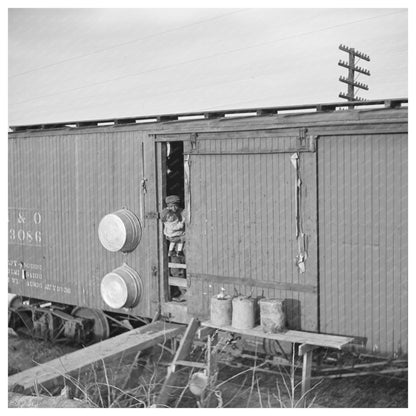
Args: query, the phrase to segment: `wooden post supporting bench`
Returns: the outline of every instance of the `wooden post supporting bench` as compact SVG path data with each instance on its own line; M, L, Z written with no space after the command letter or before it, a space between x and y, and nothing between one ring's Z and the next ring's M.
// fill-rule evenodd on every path
M317 346L308 344L301 344L298 351L299 355L303 356L302 377L302 388L301 393L302 395L300 400L301 402L301 406L304 407L306 403L306 394L310 391L311 385L311 376L313 356L313 350L317 348Z

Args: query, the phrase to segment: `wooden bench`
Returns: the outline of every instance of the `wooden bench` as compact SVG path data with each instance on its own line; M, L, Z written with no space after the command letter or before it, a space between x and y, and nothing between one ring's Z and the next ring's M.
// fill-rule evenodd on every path
M251 329L238 329L231 326L219 326L209 321L201 322L202 328L209 328L232 333L260 338L292 343L300 344L298 352L303 357L302 378L302 389L301 404L304 405L306 395L311 386L311 374L313 354L313 350L320 347L339 349L352 342L354 338L350 337L322 334L302 331L288 330L284 332L272 334L263 332L262 326L258 326Z

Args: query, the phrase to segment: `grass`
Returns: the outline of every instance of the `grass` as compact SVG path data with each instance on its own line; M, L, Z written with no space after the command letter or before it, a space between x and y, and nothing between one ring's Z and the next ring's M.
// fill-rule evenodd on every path
M292 354L290 366L274 368L273 377L270 376L271 371L261 357L254 356L249 362L249 366L243 367L249 361L243 358L230 362L228 367L220 363L224 361L223 355L229 346L226 340L220 340L216 343L211 339L211 348L195 348L190 359L196 361L210 360L211 366L208 385L202 396L194 396L189 389L192 375L201 370L178 369L178 383L173 392L174 399L169 403L169 407L188 408L234 408L238 407L271 408L295 408L301 406L300 364ZM141 351L128 362L122 361L91 366L88 370L64 376L64 385L48 391L42 386L35 385L35 395L62 396L85 402L89 407L102 408L147 408L156 407L158 394L165 377L167 364L171 361L174 350L169 344L163 344L152 350ZM327 380L315 385L306 395L307 407L407 407L407 377L398 377L374 375L370 376ZM47 360L43 354L35 355L35 345L14 340L11 345L17 347L17 351L9 350L9 356L18 353L22 356L26 344L31 358L35 356ZM44 351L43 342L37 348Z
M206 388L200 396L193 395L189 388L194 374L200 370L184 368L178 369L178 379L172 395L174 399L169 402L169 407L184 408L194 407L206 408L253 407L263 408L272 407L299 407L302 399L297 373L298 367L293 355L291 369L281 368L281 375L276 377L274 387L266 386L261 371L266 365L261 359L255 355L253 365L238 371L219 365L219 360L227 346L227 339L220 339L214 345L214 340L210 337L206 348L194 348L192 354L193 360L209 362L209 367L205 372L208 380ZM142 351L137 354L132 362L128 365L122 363L109 365L102 362L75 376L64 375L65 387L58 390L45 392L49 395L62 395L86 402L90 407L101 408L147 408L158 407L157 398L166 374L166 364L172 359L171 350L164 345L149 351ZM45 391L36 385L35 391L38 396Z

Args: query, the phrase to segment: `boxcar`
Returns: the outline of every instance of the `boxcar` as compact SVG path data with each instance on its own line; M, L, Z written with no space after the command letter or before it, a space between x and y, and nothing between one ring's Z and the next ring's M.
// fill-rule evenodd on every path
M9 291L22 297L75 307L78 311L95 310L147 318L160 314L174 321L187 322L191 316L208 318L210 298L224 288L226 292L283 299L289 328L364 338L367 351L405 357L407 347L407 99L356 102L351 109L342 103L181 114L12 127L9 136ZM160 215L168 193L180 196L186 215L186 279L172 276ZM187 285L186 302L172 302L171 287ZM103 221L108 223L109 242L98 232Z

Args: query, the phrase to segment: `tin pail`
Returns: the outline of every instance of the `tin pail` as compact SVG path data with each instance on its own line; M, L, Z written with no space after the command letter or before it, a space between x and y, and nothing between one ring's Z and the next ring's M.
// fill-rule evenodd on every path
M103 217L98 226L98 234L100 242L107 250L114 252L120 251L123 252L129 252L134 250L140 242L142 232L139 219L130 211L126 209L121 209Z
M223 298L219 298L216 296L211 297L210 313L210 317L211 321L214 325L223 326L227 326L231 325L232 315L232 300L230 296Z
M285 327L285 315L283 309L283 301L278 299L262 299L259 301L260 309L260 323L264 332L267 333L277 333L283 331Z
M238 296L232 299L232 327L239 329L249 329L255 327L255 309L256 303L254 299L249 297L242 296Z
M123 264L122 266L115 269L103 277L100 288L101 290L101 295L106 304L112 308L116 309L127 308L131 308L137 305L142 294L142 282L138 273L126 264Z

